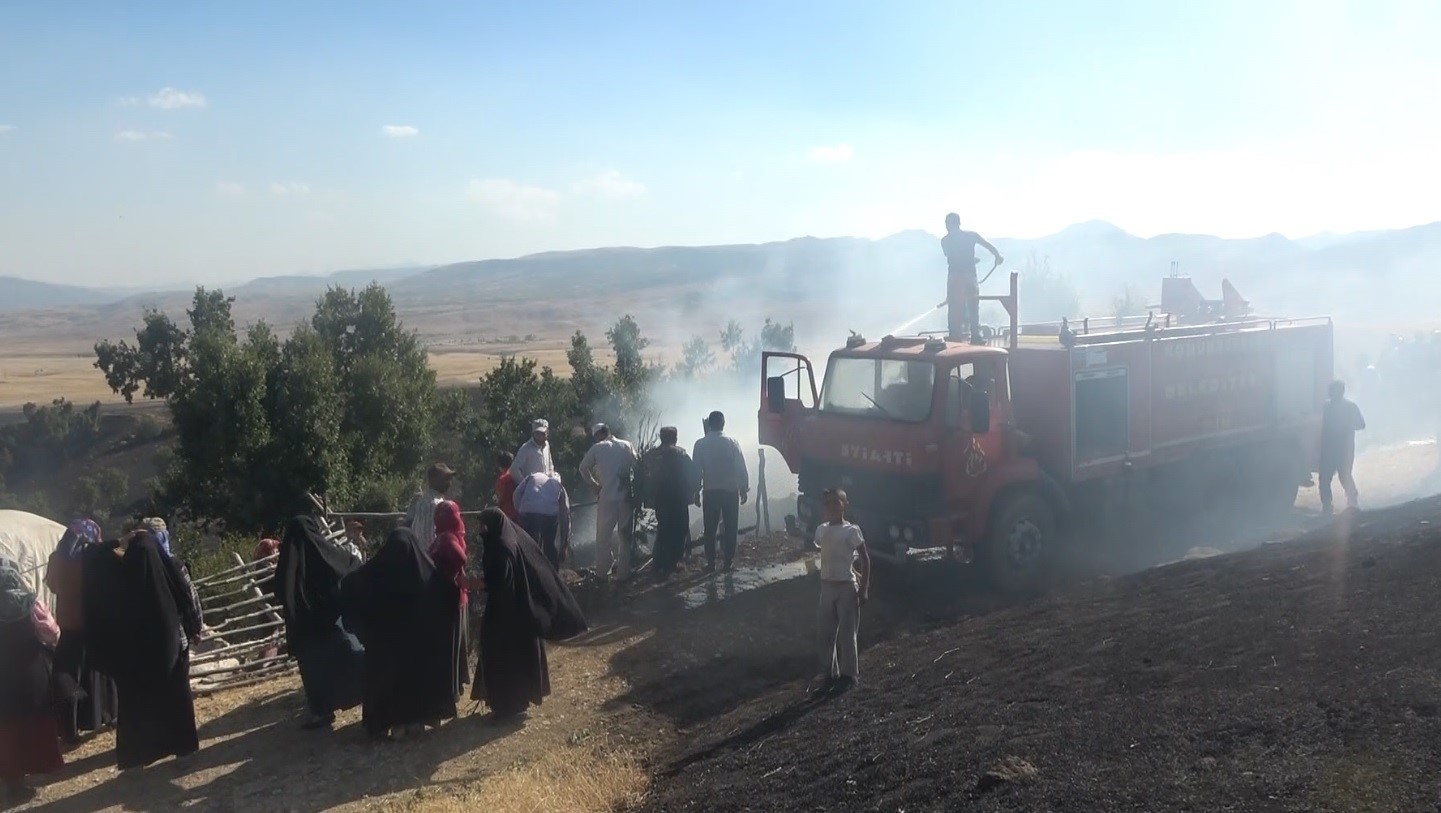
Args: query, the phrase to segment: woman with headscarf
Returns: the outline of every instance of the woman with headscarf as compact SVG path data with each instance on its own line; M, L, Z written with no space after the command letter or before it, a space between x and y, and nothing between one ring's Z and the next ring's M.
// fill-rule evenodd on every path
M116 541L92 546L84 553L84 611L87 640L97 668L114 677L118 693L116 749L119 770L139 769L168 756L186 756L198 750L199 746L189 675L189 641L198 638L202 628L200 608L178 563L162 553L153 533L141 528Z
M563 640L585 631L586 624L575 600L537 544L499 509L491 508L480 514L483 574L486 602L480 633L480 650L471 698L485 701L492 710L492 723L506 724L523 720L529 705L538 705L551 692L544 640Z
M362 698L363 724L370 737L382 740L394 731L413 734L457 715L454 685L457 673L451 630L459 600L454 583L438 574L434 564L411 529L401 527L391 532L377 554L341 582L345 625L357 633L365 647Z
M457 665L454 695L459 698L463 687L468 681L466 618L468 611L468 578L466 572L468 557L465 525L457 502L446 500L435 507L435 536L429 552L439 574L455 586L457 594L456 612L450 635L455 654L454 659Z
M59 728L52 711L51 694L52 651L61 632L46 607L27 587L17 565L8 559L0 559L0 779L6 804L28 801L37 793L25 784L25 776L59 771L64 765L59 745Z
M289 651L297 660L310 715L303 725L308 731L333 726L336 711L360 704L360 679L363 668L363 648L341 623L341 584L344 577L361 566L360 560L350 552L329 540L327 530L320 520L312 516L297 516L287 524L277 562L277 576L273 580L276 599L284 614L286 639Z
M73 744L78 742L82 732L98 730L114 722L116 715L116 694L113 681L95 669L86 644L83 607L83 558L87 549L101 542L101 529L92 519L78 519L73 521L48 561L45 582L56 598L55 614L61 633L54 659L54 669L61 707L61 724L66 741Z

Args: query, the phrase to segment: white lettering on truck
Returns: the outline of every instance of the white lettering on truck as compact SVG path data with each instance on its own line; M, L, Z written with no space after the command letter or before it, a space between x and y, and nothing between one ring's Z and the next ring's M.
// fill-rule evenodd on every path
M913 466L913 453L896 450L884 450L845 444L840 447L841 457L868 462L909 467Z

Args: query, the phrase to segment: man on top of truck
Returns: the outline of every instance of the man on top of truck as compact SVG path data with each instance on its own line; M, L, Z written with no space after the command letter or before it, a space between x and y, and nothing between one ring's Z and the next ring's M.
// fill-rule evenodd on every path
M1003 258L995 247L975 232L961 230L959 215L951 212L945 219L947 233L941 241L948 266L947 298L941 305L949 304L948 321L948 338L959 339L963 334L963 327L968 327L972 342L981 343L979 319L979 290L976 268L977 259L975 255L977 246L984 248L994 256L996 265L1003 263Z

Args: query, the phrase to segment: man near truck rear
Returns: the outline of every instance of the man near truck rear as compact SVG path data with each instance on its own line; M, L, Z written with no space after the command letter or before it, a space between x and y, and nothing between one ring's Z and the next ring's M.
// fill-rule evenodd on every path
M1358 492L1352 474L1355 452L1355 432L1365 429L1365 422L1359 409L1355 403L1345 398L1345 384L1336 380L1329 387L1330 399L1323 410L1321 448L1319 471L1320 476L1319 491L1323 513L1328 515L1333 512L1331 484L1333 476L1338 478L1347 497L1348 509L1357 509Z
M967 329L974 344L981 343L979 316L979 290L976 269L976 246L984 248L992 254L998 266L1004 261L997 249L977 233L961 230L959 214L949 213L945 221L947 233L941 241L948 267L947 299L941 305L948 305L948 338L958 341Z
M724 535L719 539L726 573L731 570L737 546L739 507L746 502L749 488L748 475L744 456L737 442L724 434L725 416L720 411L714 411L706 418L706 435L695 442L692 457L701 472L701 487L707 571L713 573L716 568L717 531L724 525Z

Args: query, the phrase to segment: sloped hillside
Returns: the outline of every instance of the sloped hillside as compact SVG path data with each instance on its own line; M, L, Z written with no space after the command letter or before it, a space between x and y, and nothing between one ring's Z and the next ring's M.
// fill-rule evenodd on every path
M1184 562L878 646L862 654L863 687L835 700L809 701L797 683L704 724L657 771L662 775L644 809L659 811L1416 811L1437 809L1435 770L1441 751L1441 501L1434 499L1340 521L1300 540L1241 554Z

